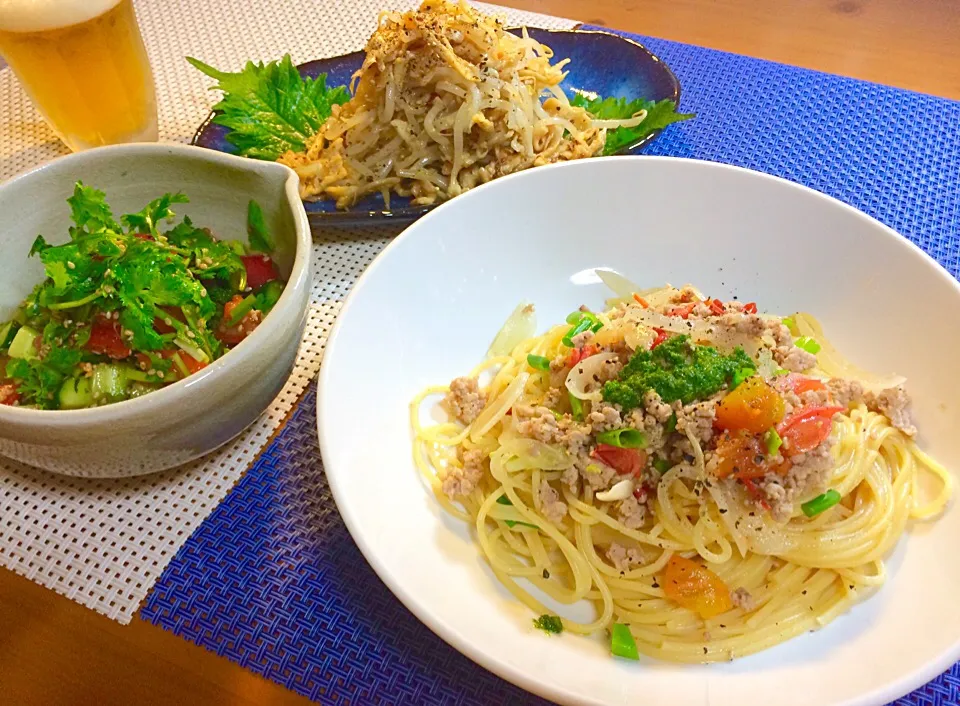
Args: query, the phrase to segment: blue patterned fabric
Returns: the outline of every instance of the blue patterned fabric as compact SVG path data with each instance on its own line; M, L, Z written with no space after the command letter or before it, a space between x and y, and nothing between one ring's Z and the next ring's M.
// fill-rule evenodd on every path
M141 611L141 616L310 698L328 704L467 705L544 703L481 669L441 641L402 607L367 565L338 517L322 470L315 429L315 390L311 388L285 427L233 491L183 547L155 587ZM803 183L847 202L897 229L939 260L956 277L960 265L960 104L929 96L661 40L638 37L673 68L683 85L682 108L699 113L696 120L670 127L646 153L699 158L750 167ZM929 684L897 702L898 706L957 706L960 702L960 663Z

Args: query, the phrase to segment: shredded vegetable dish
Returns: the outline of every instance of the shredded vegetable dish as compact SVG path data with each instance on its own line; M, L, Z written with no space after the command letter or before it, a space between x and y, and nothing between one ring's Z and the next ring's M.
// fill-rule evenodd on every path
M533 625L547 632L608 633L611 653L622 658L650 657L677 662L713 662L743 657L824 625L879 588L885 580L884 560L912 520L930 519L943 511L952 493L950 474L917 446L904 378L872 375L850 364L830 345L816 319L805 313L783 316L761 313L757 303L707 298L691 286L643 291L617 274L598 272L617 294L606 311L577 310L544 335L536 336L533 306L520 305L494 340L486 360L468 375L422 392L411 404L416 462L444 508L473 526L483 554L500 581L538 616ZM539 600L542 593L563 606L586 600L595 604L595 618L582 622L560 615ZM450 421L426 424L427 400L439 396Z
M164 225L175 217L171 206L189 201L183 194L165 194L138 212L115 219L103 193L78 182L68 201L74 225L69 229L69 242L53 246L39 235L29 253L41 260L47 276L23 302L12 319L0 324L0 404L51 410L70 410L97 406L141 396L182 379L204 368L248 336L277 303L285 285L271 256L275 245L258 204L251 200L248 209L248 242L217 239L211 232L185 217L171 228Z
M300 174L302 198L335 200L338 207L347 208L367 194L380 193L389 206L391 192L411 198L413 204L433 204L502 175L555 162L615 153L673 122L694 117L677 113L673 100L647 101L640 96L603 99L587 92L569 95L561 88L569 58L554 62L552 49L530 37L525 29L516 34L506 30L501 19L481 14L462 1L426 0L416 11L382 13L366 48L362 67L354 74L349 93L341 87L327 90L325 78L302 80L287 56L280 64L248 65L242 73L226 74L191 58L193 65L219 81L224 94L214 121L234 130L228 137L243 155L280 160ZM264 109L264 96L275 99L276 108Z

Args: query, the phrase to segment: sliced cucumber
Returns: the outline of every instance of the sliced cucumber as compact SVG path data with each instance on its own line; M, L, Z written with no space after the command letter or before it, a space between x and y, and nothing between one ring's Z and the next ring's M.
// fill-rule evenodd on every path
M14 333L15 322L12 320L0 327L0 351L5 350Z
M36 342L40 335L37 331L27 326L23 326L17 332L9 346L8 354L11 358L30 359L35 359L39 357L36 346Z
M92 379L92 389L93 397L98 401L104 400L115 401L122 399L126 396L127 380L123 366L115 364L101 364L94 367L94 371Z
M80 409L93 406L94 402L94 398L92 386L92 381L90 377L81 376L65 380L59 391L59 398L60 408L65 410Z

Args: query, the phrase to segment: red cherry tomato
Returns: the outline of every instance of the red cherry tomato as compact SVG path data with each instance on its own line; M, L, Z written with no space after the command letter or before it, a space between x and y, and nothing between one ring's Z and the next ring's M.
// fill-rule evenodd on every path
M105 355L114 359L124 359L131 355L131 349L123 342L119 322L98 315L92 325L90 337L86 344L85 348L93 353Z
M646 463L647 457L646 452L636 449L625 449L603 444L598 444L593 451L592 455L617 471L620 475L638 475Z
M807 452L815 448L828 437L832 429L832 419L835 414L845 411L844 407L835 406L811 407L799 410L783 421L776 429L783 440L786 453L790 455Z
M241 256L247 275L247 287L255 291L268 282L275 280L279 278L279 274L274 263L270 257L260 254Z

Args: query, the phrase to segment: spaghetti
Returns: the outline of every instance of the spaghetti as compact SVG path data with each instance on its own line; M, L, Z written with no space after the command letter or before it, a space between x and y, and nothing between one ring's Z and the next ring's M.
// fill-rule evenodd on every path
M947 470L917 447L901 379L861 375L829 347L817 322L806 313L785 318L757 314L755 305L706 299L693 289L668 287L635 295L604 313L577 312L542 336L532 336L529 306L514 313L487 359L466 377L424 391L410 404L416 463L446 511L473 525L483 554L501 583L537 615L557 612L534 596L533 586L561 606L590 600L596 617L584 623L562 617L562 628L575 633L613 632L613 653L682 662L714 662L748 655L825 625L879 588L886 578L884 560L911 521L930 519L945 509L953 482ZM421 425L421 409L428 398L445 393L444 407L458 420L429 426ZM623 628L635 644L623 652Z
M301 178L301 197L335 199L339 208L347 208L364 195L380 192L388 205L391 192L411 197L414 204L431 204L502 175L539 165L597 155L603 150L607 129L638 126L646 117L645 109L624 120L599 120L581 107L572 105L560 86L568 59L551 64L552 50L523 33L519 36L505 31L501 20L478 13L462 1L426 0L417 11L380 13L377 29L367 43L364 63L353 77L352 98L346 104L334 107L332 115L301 152L286 152L279 161L293 168Z

